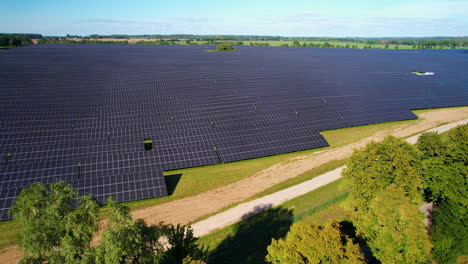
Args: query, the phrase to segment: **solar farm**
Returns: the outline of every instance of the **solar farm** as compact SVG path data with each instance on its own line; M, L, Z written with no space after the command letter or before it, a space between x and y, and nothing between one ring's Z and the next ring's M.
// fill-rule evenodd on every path
M468 53L462 50L372 50L319 48L237 47L235 52L205 52L213 46L123 45L83 45L34 45L0 52L0 220L11 219L8 211L19 192L34 182L50 183L60 181L68 183L82 194L93 193L101 204L111 195L118 203L168 195L162 171L237 161L327 146L326 140L321 136L320 131L346 127L418 118L409 110L468 105Z

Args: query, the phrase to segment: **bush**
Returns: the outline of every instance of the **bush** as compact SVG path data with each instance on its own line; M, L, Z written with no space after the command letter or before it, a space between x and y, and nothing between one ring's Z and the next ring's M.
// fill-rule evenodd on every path
M231 44L223 43L224 44L219 44L216 48L217 51L234 51L234 50Z

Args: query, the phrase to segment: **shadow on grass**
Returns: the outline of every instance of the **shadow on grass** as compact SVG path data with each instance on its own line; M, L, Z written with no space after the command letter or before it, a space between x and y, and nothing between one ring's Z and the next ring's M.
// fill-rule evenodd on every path
M171 174L173 175L168 175L164 176L166 184L167 191L169 196L173 194L181 177L182 177L182 174Z
M271 244L272 238L278 239L284 237L289 230L293 220L293 215L292 211L284 208L271 208L271 205L263 205L256 208L242 217L244 220L236 224L236 230L234 235L228 237L223 241L219 245L215 250L211 252L208 258L208 263L214 263L218 264L229 263L241 263L245 264L252 263L265 263L264 259L267 254L267 246Z

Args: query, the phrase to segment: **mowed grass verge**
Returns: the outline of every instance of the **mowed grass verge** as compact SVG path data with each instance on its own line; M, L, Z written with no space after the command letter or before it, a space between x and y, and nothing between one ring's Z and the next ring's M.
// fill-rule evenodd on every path
M169 171L164 173L168 187L169 196L125 203L133 210L142 209L175 200L191 196L223 186L251 176L260 171L273 165L287 160L294 157L306 155L314 152L320 150L342 146L372 135L378 131L391 128L405 123L410 124L418 121L419 119L384 123L325 131L321 132L331 146L326 148L308 150L236 162L223 164ZM309 174L305 174L295 178L291 179L273 187L259 194L252 198L257 198L291 186L312 178L342 165L345 161L332 161L314 170ZM16 224L14 220L0 222L0 250L16 242L20 226ZM107 210L104 205L101 209L102 218L106 218ZM416 115L433 110L431 109L413 111Z

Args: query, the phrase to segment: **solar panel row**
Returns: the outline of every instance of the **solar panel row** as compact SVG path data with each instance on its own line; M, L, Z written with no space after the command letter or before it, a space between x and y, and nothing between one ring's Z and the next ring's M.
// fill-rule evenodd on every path
M468 68L467 54L461 51L439 51L367 50L307 48L239 47L237 52L205 52L206 46L77 45L35 45L0 52L0 187L0 220L9 219L8 209L21 190L34 182L50 183L61 180L69 183L82 194L91 193L103 204L110 194L119 202L136 200L167 195L165 181L161 171L229 162L327 146L325 139L318 132L322 130L417 118L409 109L467 105L467 77L464 73ZM410 74L413 70L432 71L435 75L426 77ZM152 151L145 151L144 139L152 139Z

